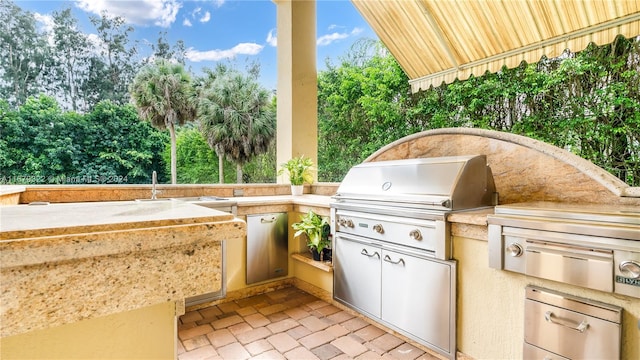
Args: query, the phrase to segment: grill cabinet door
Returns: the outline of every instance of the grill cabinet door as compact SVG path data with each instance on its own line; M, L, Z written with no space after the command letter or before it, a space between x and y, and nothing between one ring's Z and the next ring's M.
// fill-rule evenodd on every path
M380 295L381 273L381 248L367 243L358 241L357 238L337 233L335 241L335 247L333 251L334 271L334 297L339 300L373 317L380 318Z
M382 250L382 319L394 326L450 354L456 350L452 348L450 334L455 320L452 315L452 278L455 274L450 263L438 262L434 260L387 250Z

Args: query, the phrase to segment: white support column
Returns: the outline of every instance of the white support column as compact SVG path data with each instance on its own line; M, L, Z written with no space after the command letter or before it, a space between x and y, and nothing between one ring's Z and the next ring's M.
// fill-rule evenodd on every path
M278 73L277 84L277 162L278 166L293 157L304 155L311 158L317 166L317 79L316 56L316 0L274 0L277 6L277 69ZM286 177L278 177L278 183L286 183Z

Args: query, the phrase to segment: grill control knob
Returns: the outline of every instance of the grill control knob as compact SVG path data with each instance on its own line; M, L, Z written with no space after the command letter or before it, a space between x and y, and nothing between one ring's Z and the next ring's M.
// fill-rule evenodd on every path
M631 278L636 279L640 278L640 264L634 261L626 260L628 261L623 261L619 264L619 268L623 275L624 275Z
M338 224L341 226L353 228L354 226L354 224L352 220L348 219L341 218L338 220Z
M422 236L420 231L417 229L413 229L415 230L411 230L409 234L409 237L414 240L422 240Z
M510 256L511 255L513 257L518 257L522 255L523 253L523 249L521 245L517 243L512 243L507 246L506 250Z
M380 224L376 224L373 226L373 230L378 233L381 234L385 233L384 232L383 226Z

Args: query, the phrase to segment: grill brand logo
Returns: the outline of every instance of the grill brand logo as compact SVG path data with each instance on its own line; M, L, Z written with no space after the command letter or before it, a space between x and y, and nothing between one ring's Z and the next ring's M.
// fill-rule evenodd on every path
M389 190L391 188L392 184L391 182L387 181L382 184L382 190L385 191Z
M636 286L640 287L640 279L634 279L621 276L616 276L616 283L618 283L628 285Z

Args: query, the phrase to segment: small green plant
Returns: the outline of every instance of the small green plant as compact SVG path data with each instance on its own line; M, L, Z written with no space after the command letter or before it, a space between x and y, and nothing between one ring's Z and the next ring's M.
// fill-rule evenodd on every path
M278 175L281 175L286 172L288 175L291 185L302 185L305 183L311 184L313 181L313 163L311 159L302 155L299 157L295 157L291 159L285 163L281 164L280 170L278 171Z
M297 237L305 233L307 237L307 247L311 250L317 250L318 254L322 252L324 248L330 246L329 234L330 226L326 217L322 217L311 210L300 218L300 222L292 224L292 228L296 231L293 237Z

